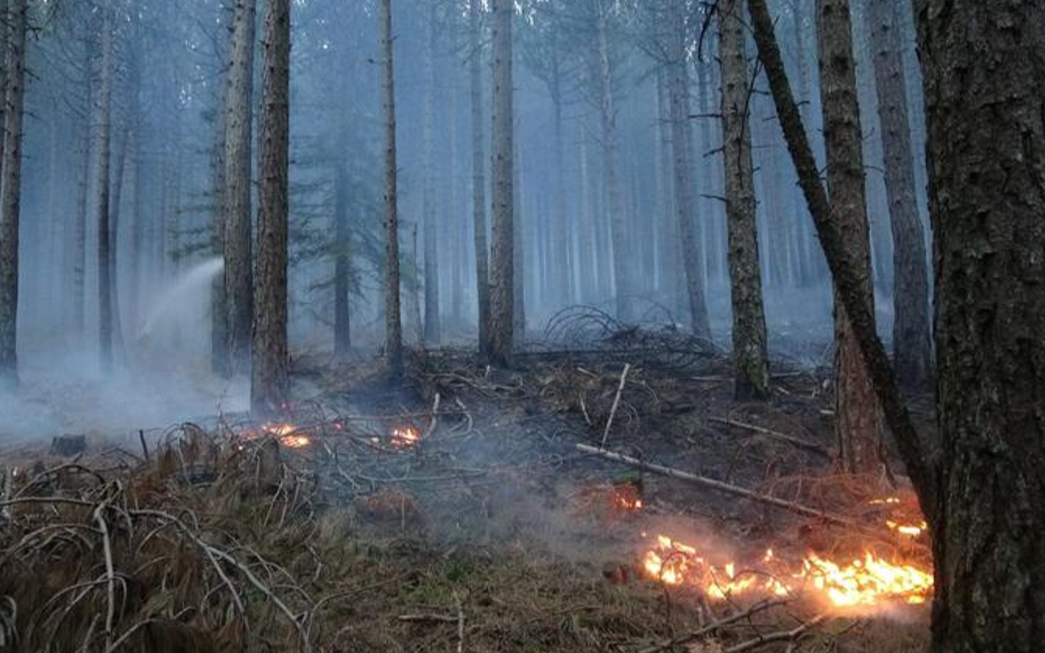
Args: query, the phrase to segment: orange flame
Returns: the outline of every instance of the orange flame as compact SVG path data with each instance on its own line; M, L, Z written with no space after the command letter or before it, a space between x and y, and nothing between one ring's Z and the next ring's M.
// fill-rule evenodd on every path
M685 585L697 587L714 601L745 594L785 596L811 590L837 608L869 607L889 602L924 603L932 593L933 577L931 573L910 565L893 563L869 552L850 563L839 563L823 558L812 552L808 553L799 567L790 569L777 559L772 549L767 549L758 566L738 571L737 564L731 561L720 566L710 563L693 547L659 535L656 545L645 552L642 565L649 576L668 585Z
M418 429L412 426L405 426L401 427L394 427L391 432L392 438L391 445L398 449L406 449L415 447L420 441L420 433Z
M265 435L277 438L281 444L289 448L296 449L307 447L311 444L311 438L300 430L296 425L288 423L265 423L260 430L260 435Z

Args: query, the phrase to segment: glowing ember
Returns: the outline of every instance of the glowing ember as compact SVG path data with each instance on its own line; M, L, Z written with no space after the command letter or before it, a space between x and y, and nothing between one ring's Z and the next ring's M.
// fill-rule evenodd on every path
M889 529L907 537L916 538L922 535L927 530L927 522L921 521L917 524L906 524L891 520L886 520L886 524Z
M303 448L311 445L311 438L300 430L297 426L287 423L267 423L262 426L259 433L254 437L263 436L267 436L277 438L282 445L294 449Z
M392 446L399 449L413 448L420 442L420 433L417 428L410 426L404 426L402 427L394 427L391 432L392 440Z
M710 562L693 547L659 535L656 545L645 552L643 567L651 577L669 585L685 585L700 588L710 599L717 600L748 594L784 596L812 591L837 608L869 607L889 602L924 603L932 592L933 578L931 573L907 564L895 564L868 552L862 558L846 563L838 563L809 552L799 567L789 566L778 559L772 549L767 549L758 565L740 570L735 562L726 562L720 566Z
M613 505L618 509L627 512L638 511L643 508L643 502L640 495L639 489L633 484L614 485L613 494Z

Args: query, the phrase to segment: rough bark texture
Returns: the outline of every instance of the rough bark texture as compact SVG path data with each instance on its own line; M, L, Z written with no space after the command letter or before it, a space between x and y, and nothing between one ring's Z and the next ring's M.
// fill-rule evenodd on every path
M381 0L379 20L381 32L382 66L382 101L385 129L385 284L386 353L390 372L394 375L401 374L403 359L402 326L400 303L400 271L398 225L397 188L396 124L391 0Z
M231 57L227 78L225 129L224 244L225 268L227 353L231 370L238 374L246 373L250 365L250 349L253 314L253 258L251 196L252 100L254 56L256 0L236 0L233 22Z
M472 175L474 238L478 315L479 348L481 355L489 352L489 270L486 216L486 191L482 87L482 49L479 17L482 10L482 0L471 0L469 15L469 65L472 143Z
M19 222L20 215L24 93L26 64L27 0L13 0L10 6L10 44L8 66L9 71L4 129L8 137L3 154L3 189L0 193L0 385L14 385L18 382L17 329L19 265Z
M683 29L675 29L673 36L672 61L669 66L669 84L675 203L686 285L686 292L691 319L691 327L695 335L710 339L710 327L704 291L704 280L701 248L696 221L696 205L694 186L688 95L689 88L685 36ZM679 13L674 16L676 23L684 19Z
M513 65L512 56L512 17L514 8L511 0L493 0L493 34L492 43L493 71L492 149L493 219L490 291L489 358L492 363L499 366L511 365L514 335L514 285L515 263L514 240L514 159Z
M266 0L262 86L262 106L260 115L258 245L256 303L252 348L251 405L255 415L273 415L284 409L289 399L287 323L288 313L288 200L290 35L290 0Z
M427 0L428 12L425 29L426 77L423 135L424 161L423 211L424 227L424 342L430 345L438 345L441 339L440 310L438 221L436 187L435 138L435 97L437 81L435 56L436 24L435 0Z
M114 70L113 39L113 21L111 0L107 0L102 10L101 59L100 87L95 108L95 130L96 148L95 177L95 206L97 221L97 248L99 340L101 366L105 371L113 366L113 312L112 307L110 213L111 122L111 108Z
M910 389L926 388L931 381L931 346L926 248L924 234L918 209L906 90L907 85L902 56L901 22L896 13L901 10L894 0L869 0L869 18L871 29L874 70L885 167L885 182L893 238L894 300L893 348L895 365L900 382Z
M860 118L856 90L856 74L852 46L849 0L820 0L818 18L821 89L827 157L827 181L833 213L832 218L846 235L847 256L858 276L860 297L873 317L873 295ZM836 294L835 307L835 429L841 465L849 473L873 473L881 469L879 413L871 381L845 309Z
M720 24L720 63L723 83L722 102L723 135L728 252L733 320L734 391L738 399L766 399L769 395L766 323L763 304L750 133L748 123L751 94L744 28L743 3L739 0L725 0L719 8Z
M1041 651L1045 637L1045 446L1045 106L1045 5L1037 0L922 0L918 3L920 40L927 111L930 202L935 238L937 307L936 318L938 415L942 465L934 534L935 582L934 650L943 653L1028 653Z
M786 141L798 175L799 183L811 214L840 299L847 313L888 425L896 440L897 445L931 528L936 528L932 507L936 504L937 489L931 447L920 438L902 398L891 363L875 329L874 315L864 298L863 281L865 276L850 259L846 242L847 235L835 219L804 127L799 109L792 93L780 50L775 38L772 18L765 0L749 0L754 37L763 64Z
M78 335L83 336L86 326L86 286L85 282L87 261L86 248L88 189L91 155L90 120L85 116L79 125L81 132L79 137L80 159L78 163L77 184L74 226L73 279L73 327ZM93 96L88 82L87 95L88 107L93 102Z

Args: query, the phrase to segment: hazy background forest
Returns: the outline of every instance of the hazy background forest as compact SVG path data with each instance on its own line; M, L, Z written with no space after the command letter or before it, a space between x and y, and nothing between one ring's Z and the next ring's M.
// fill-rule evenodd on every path
M212 409L218 396L229 411L244 408L245 388L210 379L209 279L217 274L214 241L232 11L219 0L138 1L131 3L113 2L110 135L115 377L100 375L97 244L98 144L102 17L96 2L31 2L26 109L19 342L23 380L55 402L157 408L156 422ZM693 220L699 241L699 267L714 342L729 348L730 317L717 35L700 6L682 10L683 24L669 19L660 3L532 1L517 4L515 63L516 196L519 252L517 271L526 328L520 343L538 343L551 316L574 304L598 306L623 320L691 324L678 229L670 107L675 38L685 39L685 122ZM353 350L366 357L383 343L383 201L379 34L374 2L294 1L291 71L290 342L295 354L333 351L336 293L348 292ZM487 15L482 11L478 52L471 43L468 2L416 0L394 5L404 321L407 343L463 343L476 337L477 309L473 198L475 183L489 184L489 155L481 154L485 170L473 170L474 147L489 152L489 107L483 102L480 134L474 130L469 65L481 58L483 96L489 91ZM830 363L832 301L829 276L762 75L757 76L749 107L762 279L771 352L815 365ZM892 333L893 251L873 69L870 15L859 1L853 15L878 325L884 337ZM824 156L813 2L775 2L779 38L819 158ZM911 12L897 11L908 106L922 107ZM111 398L70 393L71 385L103 378L118 385ZM923 112L912 110L910 152L924 151ZM923 158L912 158L923 225L925 207ZM339 254L348 258L347 279L335 280Z

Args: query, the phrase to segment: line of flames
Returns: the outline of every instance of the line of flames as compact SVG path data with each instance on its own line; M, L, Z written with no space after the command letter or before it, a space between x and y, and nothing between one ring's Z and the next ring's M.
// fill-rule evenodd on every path
M245 439L250 440L262 437L272 437L279 441L281 445L291 449L301 449L310 446L314 440L306 431L291 423L265 423L255 431L248 432L243 435ZM413 426L398 426L391 429L389 442L394 449L409 449L414 447L420 442L421 436L419 429ZM379 438L370 439L376 444L381 443ZM335 430L340 430L340 424L335 424Z
M772 549L766 551L759 564L738 571L736 563L729 562L719 566L708 561L693 547L661 535L656 537L656 545L646 551L643 560L644 569L651 577L669 585L683 585L699 587L713 601L750 594L771 595L783 597L812 592L836 608L872 607L895 602L914 604L924 603L932 593L933 574L913 565L891 562L870 552L850 561L837 562L809 552L797 567L778 560Z

